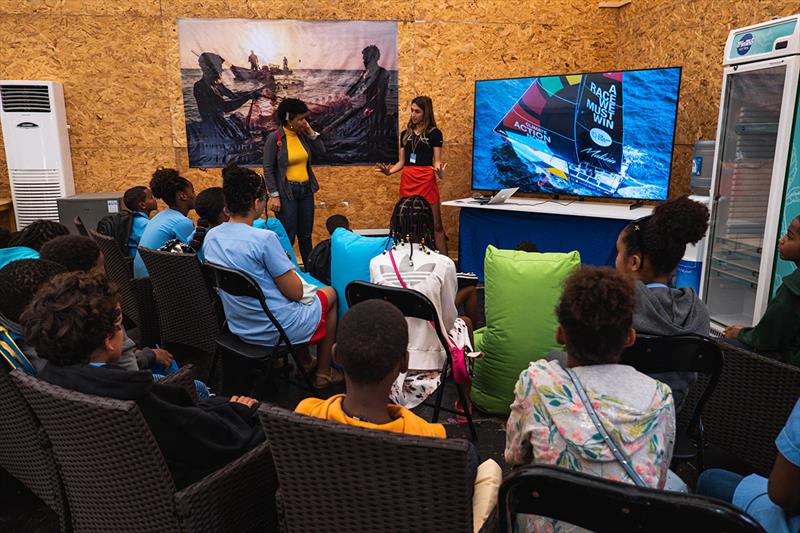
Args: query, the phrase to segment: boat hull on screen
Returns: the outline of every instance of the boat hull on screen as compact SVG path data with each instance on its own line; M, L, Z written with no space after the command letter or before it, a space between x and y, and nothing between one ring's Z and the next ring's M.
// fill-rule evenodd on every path
M482 81L476 82L472 188L488 190L518 187L525 192L658 200L667 199L681 68L668 68Z

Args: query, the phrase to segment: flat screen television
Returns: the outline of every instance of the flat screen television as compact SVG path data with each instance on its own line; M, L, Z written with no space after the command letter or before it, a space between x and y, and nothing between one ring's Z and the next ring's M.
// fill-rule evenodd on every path
M472 189L493 190L516 187L525 192L592 197L607 197L623 199L664 200L668 195L681 71L681 67L588 73L476 81L474 103Z

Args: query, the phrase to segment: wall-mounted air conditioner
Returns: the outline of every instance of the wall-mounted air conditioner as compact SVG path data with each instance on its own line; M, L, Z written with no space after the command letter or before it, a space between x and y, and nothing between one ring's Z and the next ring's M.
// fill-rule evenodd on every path
M62 84L50 81L0 81L0 117L17 227L21 229L37 219L59 220L56 199L75 194L75 192Z

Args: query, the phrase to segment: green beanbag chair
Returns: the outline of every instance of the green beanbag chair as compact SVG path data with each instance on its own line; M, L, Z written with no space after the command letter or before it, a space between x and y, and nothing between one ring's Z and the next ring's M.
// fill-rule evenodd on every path
M507 415L514 396L514 387L520 373L532 362L561 347L554 341L557 324L555 308L561 296L564 280L581 265L578 251L567 253L531 253L522 251L502 250L488 245L485 258L485 313L487 326L475 332L475 347L485 355L476 361L471 396L473 402L478 409L492 414Z

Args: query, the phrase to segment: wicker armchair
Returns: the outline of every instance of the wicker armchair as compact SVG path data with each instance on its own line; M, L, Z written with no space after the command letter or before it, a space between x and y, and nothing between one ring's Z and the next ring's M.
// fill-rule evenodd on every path
M163 377L158 382L159 384L172 385L180 387L187 391L192 400L196 402L198 400L197 389L194 382L195 378L195 367L191 364L186 364L176 371Z
M706 442L744 461L757 473L768 477L777 453L774 441L784 426L794 405L800 397L800 368L759 355L718 340L725 359L723 370L714 392L703 411ZM698 397L697 391L703 390L707 380L699 376L688 397L683 412L690 412ZM686 424L686 419L680 415L678 419L679 426Z
M160 450L135 403L87 395L54 386L15 370L11 376L41 422L53 445L53 451L62 473L74 530L80 531L127 532L198 531L210 532L277 531L274 499L276 485L274 469L267 443L263 444L205 478L177 492Z
M31 409L9 376L8 366L0 364L0 450L0 466L16 478L41 499L59 517L60 531L70 531L71 527L66 497L60 474L48 438Z
M160 342L160 336L156 306L151 283L148 278L133 279L132 258L124 256L113 238L100 234L90 229L89 234L96 241L104 256L106 273L109 279L117 285L119 291L122 309L125 317L138 327L138 345L143 346L152 346Z
M403 531L462 532L473 531L472 500L475 464L470 462L470 443L466 441L415 437L355 427L296 414L276 406L261 405L259 413L270 443L280 484L281 503L285 511L282 524L286 532L328 531L357 532L396 532Z

